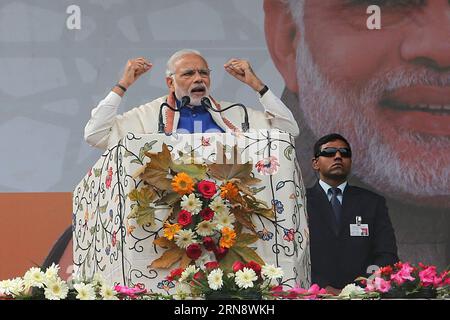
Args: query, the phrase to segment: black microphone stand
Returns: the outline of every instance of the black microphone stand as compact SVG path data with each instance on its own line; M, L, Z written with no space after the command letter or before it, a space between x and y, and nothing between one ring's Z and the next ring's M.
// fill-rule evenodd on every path
M186 105L190 103L190 97L188 96L183 96L181 99L181 101L180 108L173 108L165 102L162 103L160 107L158 121L158 133L164 133L164 129L165 125L163 120L163 116L162 113L163 107L166 107L170 109L175 112L180 112L180 109Z
M237 103L231 105L223 109L219 110L213 108L209 98L205 97L201 99L202 106L203 105L214 112L221 113L233 107L240 106L244 111L244 121L241 125L242 129L243 132L247 132L250 128L248 118L248 113L246 108L243 104Z

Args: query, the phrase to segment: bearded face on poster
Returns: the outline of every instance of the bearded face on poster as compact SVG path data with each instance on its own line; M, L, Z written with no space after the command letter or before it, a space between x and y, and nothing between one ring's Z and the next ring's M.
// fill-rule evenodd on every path
M264 4L266 38L273 61L285 80L286 87L285 96L295 97L290 107L298 116L300 131L305 130L303 138L309 134L311 141L330 132L337 132L348 138L354 152L353 175L360 182L383 194L406 203L442 208L450 208L450 0L388 0L384 1L340 0L315 1L309 0L266 0ZM369 30L366 23L369 16L366 12L368 6L378 3L381 14L381 30ZM306 159L311 159L311 148L307 141L302 141L297 145L300 161L306 152Z

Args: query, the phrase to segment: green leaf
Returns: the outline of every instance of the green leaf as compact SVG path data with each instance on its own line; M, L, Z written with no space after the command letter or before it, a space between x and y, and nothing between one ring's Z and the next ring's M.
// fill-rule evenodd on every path
M292 156L293 152L294 149L292 145L289 145L284 151L284 155L288 160L292 160Z

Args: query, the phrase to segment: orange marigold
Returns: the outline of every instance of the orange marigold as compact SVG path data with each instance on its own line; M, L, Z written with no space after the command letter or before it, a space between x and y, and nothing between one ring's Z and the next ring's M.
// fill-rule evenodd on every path
M230 200L236 198L239 192L238 188L232 183L231 182L227 182L226 184L220 187L221 191L221 194L220 194L223 199L228 199Z
M194 190L194 182L192 178L187 174L183 172L179 172L172 180L171 184L174 191L181 195L186 195L184 194L192 193Z
M234 244L236 240L236 235L235 231L227 227L224 227L221 232L222 234L221 238L219 243L220 247L225 248L231 248Z
M165 236L168 240L172 240L173 239L175 234L182 229L182 227L181 225L177 223L175 224L171 224L167 222L164 225L163 234L164 232L164 238Z

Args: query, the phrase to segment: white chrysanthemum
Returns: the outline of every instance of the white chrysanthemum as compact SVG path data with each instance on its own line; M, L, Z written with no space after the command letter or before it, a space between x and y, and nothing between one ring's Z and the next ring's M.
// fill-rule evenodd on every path
M45 280L46 282L50 282L55 280L59 277L58 276L60 268L59 265L52 263L53 264L49 267L47 269L45 273Z
M235 218L234 214L223 213L219 213L214 216L213 223L217 224L216 225L216 228L217 230L221 230L225 227L227 227L231 229L234 229L233 223L235 222Z
M282 278L283 276L283 270L280 268L273 265L266 265L262 266L261 274L266 278L272 280L274 280L278 278Z
M244 267L243 269L236 272L235 278L235 282L239 288L246 288L253 287L255 283L252 283L258 279L258 278L254 270L249 268Z
M216 197L215 197L213 201L210 203L209 207L217 214L229 213L229 209L225 204L221 198L220 196Z
M25 287L24 281L22 278L18 277L17 278L6 280L0 282L0 292L3 292L3 294L10 295L14 297L22 295L24 293Z
M175 242L177 246L184 249L186 248L191 244L195 243L196 238L193 232L189 229L185 230L181 230L176 233L174 237L175 238Z
M74 288L78 293L79 294L75 297L78 299L81 300L95 300L96 298L96 296L94 288L92 285L93 284L78 283L76 284L74 284Z
M117 292L115 291L113 287L103 284L102 284L100 292L101 297L102 295L103 300L118 300L117 296Z
M202 207L202 203L199 199L195 197L195 194L191 194L188 196L184 195L182 198L181 205L182 209L188 211L193 215L198 214Z
M45 291L44 289L45 298L49 300L58 300L65 299L67 296L69 289L66 283L61 279L57 277L49 281L46 286Z
M199 271L199 269L194 265L188 265L190 266L186 267L184 271L183 271L179 280L180 282L184 281L191 275L193 275Z
M184 300L188 298L191 294L191 286L190 288L189 284L183 283L177 283L175 287L175 293L173 296L175 300Z
M26 288L36 287L40 288L44 287L45 276L44 272L41 271L41 269L36 267L31 267L25 274L23 278L25 287Z
M364 289L354 284L349 284L343 288L339 295L339 297L344 298L349 298L361 295L364 295L365 293Z
M223 287L223 272L222 270L218 268L219 269L214 269L214 270L210 272L207 278L209 287L213 290L217 290Z
M196 228L196 233L200 235L201 236L209 236L214 234L215 223L206 220L199 223Z

